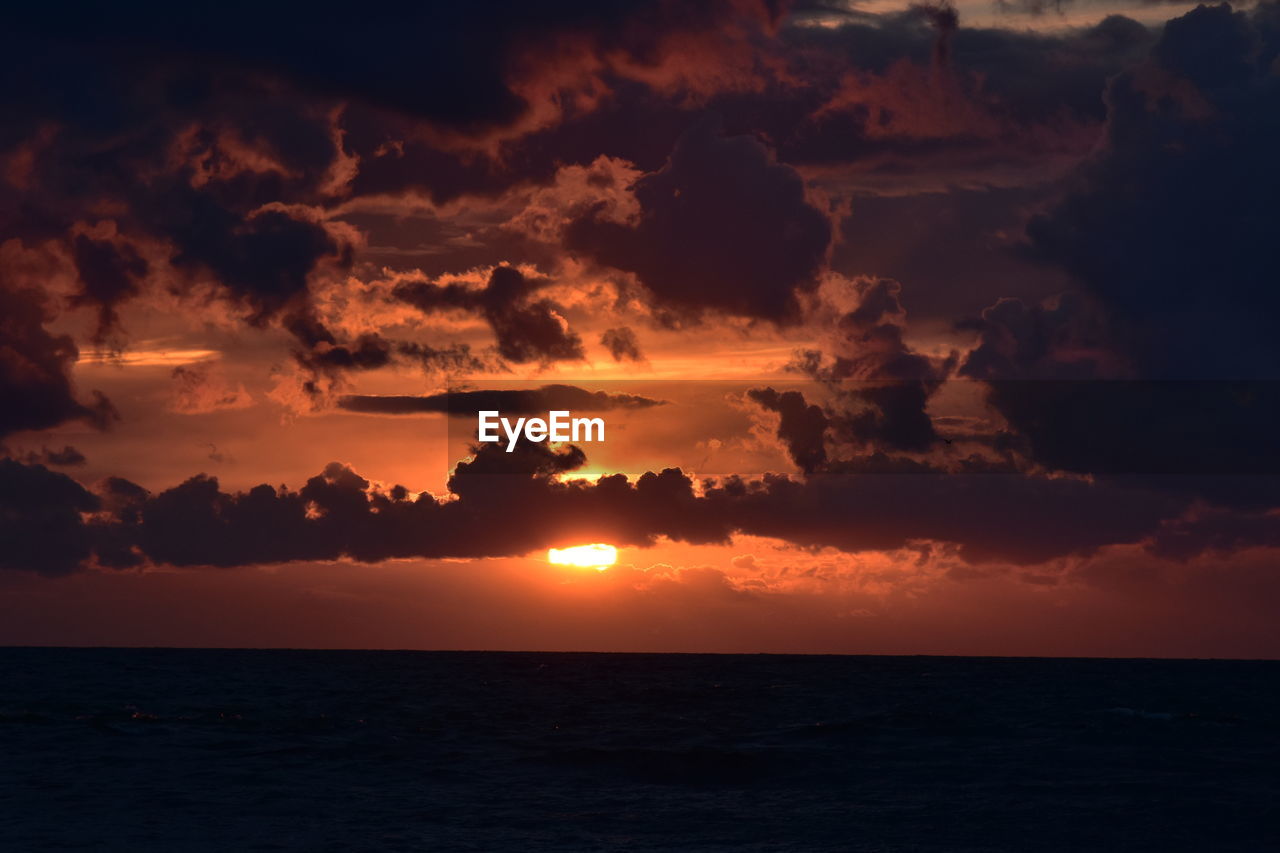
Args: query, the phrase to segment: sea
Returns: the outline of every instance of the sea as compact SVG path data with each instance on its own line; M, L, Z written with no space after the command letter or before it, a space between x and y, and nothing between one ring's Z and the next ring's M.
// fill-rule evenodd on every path
M1280 662L1255 661L373 651L0 648L0 851L18 851L1280 851Z

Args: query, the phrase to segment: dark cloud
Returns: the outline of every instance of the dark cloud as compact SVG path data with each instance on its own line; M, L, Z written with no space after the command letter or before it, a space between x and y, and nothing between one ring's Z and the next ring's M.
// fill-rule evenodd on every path
M825 438L828 420L821 407L806 403L802 393L794 390L779 392L771 388L750 389L746 396L763 408L779 414L780 420L777 435L784 443L791 459L800 469L808 473L824 467L827 461Z
M180 294L211 284L255 325L263 325L307 299L310 279L322 262L340 271L351 264L354 233L324 221L316 203L324 199L329 170L340 157L328 112L289 89L229 68L219 74L210 65L184 61L164 51L148 54L137 45L127 61L104 42L98 49L82 50L46 33L54 42L28 41L7 57L0 74L24 90L13 103L15 120L5 153L21 164L1 190L12 213L0 218L2 235L27 241L64 240L82 281L73 303L98 309L100 339L115 331L119 306L140 293L151 266L142 253L167 265L164 285Z
M62 466L77 466L85 464L87 460L85 455L70 445L65 445L61 450L42 448L41 455L43 464Z
M393 345L399 357L408 362L416 364L428 370L455 373L481 372L490 366L487 361L473 354L468 344L452 344L437 346L411 341L398 341Z
M303 383L303 391L312 398L314 405L320 405L329 391L344 386L344 373L374 370L396 363L414 364L430 372L463 373L484 370L486 363L474 355L467 344L432 345L414 341L390 340L375 332L365 332L352 340L340 341L311 311L303 310L289 316L284 324L296 337L300 346L294 352L294 359L307 376Z
M636 76L679 77L668 42L673 38L718 41L723 27L748 40L773 29L778 10L751 0L697 4L630 2L588 3L570 0L536 6L510 2L472 6L385 4L357 15L337 3L309 7L305 15L232 3L212 22L159 13L147 4L124 4L109 11L80 9L74 18L30 8L10 17L0 41L0 81L9 95L0 151L24 150L18 184L40 193L13 206L0 220L28 237L63 233L94 201L133 231L174 240L180 256L217 271L214 255L230 248L230 272L242 275L244 255L279 257L280 275L264 274L266 307L286 289L308 235L286 223L252 222L270 203L316 205L352 191L358 195L417 191L442 201L468 193L490 195L525 181L549 178L565 151L495 151L497 138L519 137L587 111L569 104L584 104L609 85L597 78L627 69ZM269 253L248 236L264 230L283 245ZM241 244L228 246L228 232L243 232ZM236 297L247 295L243 279Z
M519 363L585 359L581 339L569 329L560 312L562 308L550 299L536 297L537 291L551 283L547 279L523 274L511 266L498 266L492 272L484 288L473 289L459 283L440 285L423 281L402 283L395 288L394 297L428 313L459 309L478 313L487 320L495 336L499 355L506 360Z
M391 363L393 356L393 344L376 333L364 333L349 343L339 344L336 339L319 341L312 349L299 355L299 360L305 365L319 369L370 370L383 367Z
M382 29L386 19L373 12L354 23L346 8L317 9L303 17L252 10L253 27L230 23L235 13L196 26L128 4L105 16L89 11L72 22L31 10L12 17L4 35L0 75L10 96L0 150L13 166L4 185L0 237L64 241L79 271L81 290L72 301L99 310L98 341L117 331L119 306L139 293L149 269L139 247L173 267L165 286L198 293L210 282L256 327L310 308L310 288L321 267L336 273L350 269L357 233L326 219L321 206L342 195L361 161L374 161L373 152L348 149L339 123L343 98L354 97L375 110L390 105L458 133L475 134L514 122L532 107L508 85L513 63L540 44L534 33L609 39L612 26L641 10L627 3L604 8L572 3L534 13L517 3L498 17L405 7L405 19L433 19L413 38L414 50L388 53L374 44L406 29ZM370 37L354 42L341 38L344 57L358 44L379 59L354 64L365 71L341 71L349 63L315 62L317 45L354 26L370 26ZM726 5L699 12L657 11L651 39L665 39L666 25L707 29L721 16L739 13ZM379 356L366 340L308 357L331 370L368 368ZM485 47L460 48L466 28L485 36ZM456 57L446 61L443 51L421 52L434 33ZM458 172L462 157L441 153L448 165L439 174ZM391 57L405 65L404 74L387 74ZM460 75L459 57L475 68L475 76ZM98 238L104 220L117 236ZM420 136L421 124L406 127L406 136ZM644 50L640 40L621 49ZM524 178L503 177L505 187Z
M988 398L1018 436L1024 438L1032 460L1053 469L1096 474L1186 474L1215 475L1280 473L1280 452L1274 444L1274 425L1280 409L1280 389L1275 381L1075 380L988 382Z
M267 210L242 216L218 206L202 195L192 195L176 205L166 233L179 247L171 262L196 274L204 268L213 273L232 298L249 310L249 323L261 326L288 307L296 305L308 294L311 274L322 259L331 259L339 270L351 266L354 247L320 222L285 210Z
M75 256L83 282L78 301L99 310L99 339L117 330L119 306L138 293L152 257L179 273L160 280L179 292L214 281L251 323L260 326L309 307L310 288L320 271L350 269L359 235L320 211L345 196L417 193L444 202L467 194L493 196L520 184L549 182L562 164L614 153L652 172L637 189L648 201L634 241L616 233L595 249L639 274L662 299L683 312L721 307L746 315L786 319L791 291L808 289L830 239L830 225L802 196L803 182L749 138L686 135L672 156L672 143L708 107L722 115L731 134L758 133L793 162L817 162L796 144L842 71L883 70L882 56L912 56L918 41L927 54L933 36L917 15L873 20L825 37L810 26L777 28L780 10L771 4L732 2L702 4L565 2L532 9L521 3L465 9L379 7L353 19L346 7L326 6L300 16L252 8L253 27L240 26L234 12L198 23L135 6L83 12L74 19L26 9L8 20L0 65L11 117L0 137L12 179L0 186L0 237L62 240ZM955 63L972 62L992 87L1025 78L1032 64L1041 85L1080 73L1096 84L1114 63L1087 60L1099 51L990 31L966 54L962 29L953 38ZM545 312L498 319L512 326L511 360L580 357L572 337L557 339ZM700 223L699 251L682 248L682 216L727 210ZM652 239L672 258L623 263ZM116 238L90 237L74 228L113 221ZM841 136L833 144L848 162L866 153ZM721 262L734 238L753 249ZM774 77L783 57L795 57L782 86ZM697 207L673 206L667 196L678 190ZM688 44L708 45L690 62ZM736 209L735 188L752 194ZM325 44L347 59L329 62ZM349 353L358 365L374 355ZM466 265L493 263L492 254Z
M1224 481L1220 475L1280 473L1280 458L1269 435L1280 408L1280 387L1272 380L1217 380L1137 379L1121 341L1116 338L1100 305L1073 293L1043 305L1027 305L1019 300L1002 300L965 325L980 332L979 345L969 353L958 374L985 381L988 399L1020 441L1017 447L1035 462L1055 469L1099 474L1203 475L1203 493L1221 501L1233 489L1243 496L1258 491L1237 480ZM1187 488L1186 480L1177 480L1178 488Z
M536 389L502 389L455 391L424 396L391 395L387 396L350 395L340 398L338 405L345 410L362 413L399 414L435 413L473 417L480 410L494 410L513 415L543 414L552 410L565 410L586 412L646 408L664 404L664 401L631 394L591 391L575 386L551 383Z
M66 44L115 59L174 63L195 56L219 69L247 69L286 77L307 88L336 97L352 97L415 116L459 133L477 133L516 122L531 106L518 90L519 72L536 72L549 43L579 41L592 55L621 54L636 62L651 61L662 39L671 32L713 32L731 19L765 28L778 14L769 3L723 2L696 4L560 0L535 6L524 3L450 4L383 3L354 15L349 5L327 2L311 4L306 13L239 2L227 3L216 17L159 14L149 4L120 4L109 9L85 8L72 17L36 7L14 12L7 28L16 43Z
M924 146L869 117L864 103L820 120L816 116L844 75L882 74L895 62L906 59L928 70L939 34L921 14L863 15L839 27L783 26L775 33L749 5L698 4L698 11L678 11L678 4L648 4L643 28L609 29L605 38L618 38L621 56L637 55L649 75L632 76L600 65L595 49L585 96L548 126L535 126L504 146L501 157L463 156L416 131L418 116L411 113L388 114L375 99L355 99L343 117L348 149L361 160L351 188L359 196L413 191L441 204L466 195L491 196L522 182L548 183L562 163L589 163L602 153L623 158L650 172L661 168L677 138L709 110L721 116L729 134L759 134L772 141L785 163L852 162L894 157L893 171L904 177L914 162L953 152L987 151L985 168L998 170L1013 151L995 139L982 140L963 129L936 127ZM1100 26L1055 34L960 28L949 39L952 61L967 90L1016 122L1052 122L1067 116L1100 120L1104 111L1100 95L1106 78L1134 59L1151 34L1140 24L1117 16ZM663 37L700 39L711 32L706 51L695 57L681 54L674 64L694 77L705 72L712 82L686 81L676 98L663 85ZM905 116L915 92L895 99L895 116ZM1034 160L1035 151L1027 151L1019 159ZM741 61L740 52L761 61ZM1040 148L1052 134L1041 132ZM728 46L729 58L716 51ZM625 15L625 3L613 9ZM554 12L545 21L555 27ZM571 101L562 94L559 107Z
M74 393L69 370L78 357L78 349L68 335L53 335L45 329L46 314L45 299L38 291L27 289L11 289L0 280L0 437L22 430L44 429L72 420L81 420L102 429L119 416L108 400L96 391L92 403L81 402Z
M1202 510L1187 517L1170 520L1161 525L1147 544L1147 551L1158 557L1185 561L1208 552L1226 554L1253 547L1272 548L1280 547L1280 515L1274 512L1244 512L1220 510Z
M851 201L849 214L839 225L846 238L833 251L831 268L845 275L893 279L904 283L910 298L912 322L950 323L958 316L976 314L1003 296L1037 300L1070 288L1070 280L1061 270L1028 261L1013 249L1026 221L1026 210L1041 208L1058 191L1053 185L1034 187L964 189L900 195L859 195Z
M11 458L29 465L37 465L61 467L74 467L84 465L87 461L86 456L73 446L66 445L61 449L43 447L38 451L16 454L10 454ZM0 446L0 454L6 453L4 448Z
M726 126L735 131L743 127L767 134L785 163L826 167L852 164L857 170L843 179L869 192L901 196L922 192L948 192L959 185L1025 187L1050 182L1063 167L1088 153L1106 111L1101 96L1108 78L1142 58L1153 37L1139 22L1113 15L1094 26L1051 32L951 25L946 7L934 5L935 15L944 25L940 30L918 9L849 18L834 26L785 28L781 36L795 62L789 73L808 84L799 92L778 91L759 99L738 119L730 107L717 106L726 116Z
M835 398L827 408L827 421L837 442L866 448L906 451L926 451L939 439L926 405L953 368L954 356L940 361L914 351L905 339L905 312L900 301L901 286L893 280L872 279L859 282L859 302L856 308L839 315L834 321L835 339L831 358L816 350L803 350L791 368L821 381Z
M81 514L97 510L100 504L98 499L70 477L50 471L41 465L26 465L11 459L0 459L0 540L5 544L0 550L0 568L36 572L48 575L62 575L72 571L91 555L92 540Z
M1005 13L1019 13L1038 16L1051 12L1063 15L1068 8L1077 4L1078 0L997 0L995 8ZM1119 5L1137 8L1155 6L1166 3L1181 5L1184 0L1130 0L1121 4L1106 3L1111 6Z
M1171 499L1080 483L985 475L857 476L822 476L803 482L775 476L751 482L732 479L706 488L701 496L695 495L691 479L675 468L642 476L633 486L618 478L604 478L594 485L571 487L534 478L526 489L503 486L500 497L486 477L474 493L468 479L478 475L460 468L450 488L465 501L469 493L497 506L527 534L533 548L546 546L568 531L614 537L626 544L650 544L657 535L693 542L724 542L734 532L768 536L807 546L830 546L851 551L897 548L916 540L960 542L969 558L1037 562L1069 553L1087 553L1109 542L1133 541L1178 505ZM531 512L525 497L545 504L547 515Z
M1138 488L1009 474L932 472L912 462L919 470L911 474L894 465L885 473L812 475L806 482L770 476L753 483L730 480L705 494L709 504L727 514L735 528L754 535L773 536L803 546L828 546L848 551L896 549L921 540L957 543L962 556L969 562L1002 561L1031 564L1070 554L1088 555L1104 545L1138 540L1185 504L1177 499Z
M930 0L930 2L914 3L909 6L909 12L922 16L937 33L933 48L933 60L935 67L944 67L949 65L951 60L951 43L959 24L959 15L954 5L948 0Z
M625 326L605 330L601 336L600 341L610 352L615 361L629 361L640 362L645 359L639 347L637 338L633 330Z
M1074 188L1058 205L1029 222L1027 251L1037 260L1065 268L1106 310L1125 354L1141 378L1242 379L1280 377L1280 340L1272 333L1270 319L1280 306L1271 241L1276 222L1273 183L1260 177L1274 172L1274 152L1280 145L1280 96L1268 58L1280 48L1280 37L1268 20L1275 15L1267 5L1250 14L1224 6L1202 7L1168 23L1146 66L1115 77L1107 92L1109 111L1105 147L1075 175Z
M147 560L137 541L137 529L142 520L142 510L151 493L144 488L120 477L107 477L94 488L103 512L86 524L93 542L93 561L97 566L117 570L135 568L144 564Z
M83 290L73 299L73 304L91 304L97 306L99 311L98 326L94 337L95 343L102 344L118 324L116 305L139 292L142 277L148 273L149 266L131 246L107 240L95 240L81 233L72 242L75 262Z
M1280 49L1273 5L1246 14L1224 6L1202 7L1168 23L1147 64L1117 76L1109 86L1106 144L1078 170L1064 199L1028 223L1026 252L1032 259L1065 269L1085 292L1045 306L1001 300L974 325L982 337L960 372L990 382L992 404L1029 443L1035 459L1051 467L1084 472L1120 472L1222 474L1280 471L1272 426L1280 417L1280 349L1270 320L1280 309L1271 242L1276 223L1274 183L1261 178L1274 172L1275 151L1280 145L1280 98L1270 61Z
M987 380L1077 380L1099 378L1118 378L1128 373L1128 368L1114 353L1114 346L1104 313L1092 301L1077 294L1065 293L1042 304L1029 304L1014 298L1001 299L983 311L980 317L962 320L959 326L979 333L978 343L968 354L958 373L964 377Z
M638 180L633 191L641 209L637 222L624 224L588 216L571 223L566 232L566 246L611 267L634 272L659 306L693 316L709 310L780 322L797 319L796 294L815 290L834 234L828 215L808 201L802 177L793 169L777 162L768 147L752 136L723 137L712 122L702 122L683 135L664 168Z
M1192 499L1133 483L986 473L956 474L907 460L871 459L856 473L819 473L801 481L774 474L753 481L734 477L696 484L679 468L647 473L631 483L621 475L563 482L556 476L583 466L586 456L575 446L558 451L525 442L511 454L487 444L458 465L448 484L453 499L440 500L425 492L413 498L405 487L376 488L349 468L335 462L296 491L264 484L242 492L222 492L217 480L204 474L154 496L125 481L108 481L99 499L63 475L0 459L0 502L20 546L6 553L4 567L61 574L86 561L123 569L147 559L158 564L228 566L308 560L511 556L571 541L606 541L621 545L651 545L661 536L692 543L725 543L736 533L770 537L805 547L832 547L847 551L896 549L927 541L953 543L966 561L1035 564L1066 555L1088 555L1109 544L1140 542L1156 533L1163 521L1180 517ZM101 508L106 511L87 523L80 514Z
M1066 6L1071 5L1074 0L997 0L995 8L1005 13L1020 13L1039 16L1051 11L1061 14Z
M117 5L70 15L49 6L15 9L0 40L7 120L1 129L0 238L28 247L52 241L78 272L71 303L97 310L99 341L118 331L120 307L152 279L189 296L210 285L253 326L284 325L316 393L328 377L410 361L450 370L480 364L465 346L336 333L322 322L312 291L323 274L353 271L361 238L333 209L353 196L418 194L438 202L552 181L559 167L611 154L636 164L636 218L622 221L590 208L571 221L564 245L596 263L635 274L661 314L684 320L722 313L787 324L826 269L836 230L800 174L853 165L856 178L917 191L926 177L950 187L959 173L1041 184L1046 161L1088 152L1105 117L1103 143L1028 229L1024 257L1072 275L1088 298L1003 300L966 325L979 336L961 374L984 383L1032 463L1092 477L984 473L981 459L941 467L923 457L939 448L928 404L951 366L909 346L897 283L869 278L857 307L832 318L837 344L797 363L830 397L819 406L798 393L756 388L751 399L780 415L780 435L806 476L696 483L680 469L573 484L557 477L584 464L581 450L480 448L450 479L451 501L379 487L337 463L295 490L264 485L231 493L203 474L157 495L119 479L88 489L29 458L0 460L0 566L60 575L79 565L233 565L301 560L514 555L584 537L644 546L660 538L721 543L737 532L850 551L948 541L968 560L1034 563L1137 541L1167 557L1275 543L1267 484L1112 475L1275 471L1276 376L1275 199L1277 8L1203 7L1168 25L1142 68L1124 69L1153 43L1145 26L1114 16L1093 27L1047 34L960 28L945 6L881 16L854 15L838 27L785 27L773 38L776 9L715 4L569 3L365 8L321 4L302 16L256 7L200 17ZM71 339L48 331L51 303L6 281L0 289L0 435L78 420L105 425L114 410L78 397L69 378L78 354ZM419 280L401 285L395 297L426 312L465 311L486 319L503 360L527 364L584 358L544 280L501 265L481 288ZM677 32L750 54L740 67L693 50L684 76L664 64L664 38ZM349 408L433 406L432 398L351 398ZM616 358L638 358L634 338L618 327L601 339ZM1005 213L1043 198L1014 194L998 204ZM600 70L600 58L616 56L638 71ZM931 243L942 273L957 257Z

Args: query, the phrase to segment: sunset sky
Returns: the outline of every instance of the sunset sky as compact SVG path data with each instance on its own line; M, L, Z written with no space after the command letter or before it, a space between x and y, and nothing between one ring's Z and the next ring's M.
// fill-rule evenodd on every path
M1276 243L1280 227L1280 5L1022 0L926 5L890 1L322 4L287 13L259 3L12 10L3 35L0 133L0 644L1273 657L1280 655L1280 479ZM607 420L604 443L474 445L477 408L531 415L561 408ZM593 543L616 546L618 562L604 570L549 562L548 549Z

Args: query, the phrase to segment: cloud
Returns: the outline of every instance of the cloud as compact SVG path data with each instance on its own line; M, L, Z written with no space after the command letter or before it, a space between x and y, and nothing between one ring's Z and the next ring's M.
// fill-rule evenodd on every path
M833 329L826 344L829 353L818 350L801 350L789 368L820 381L833 399L825 408L825 427L831 427L833 441L857 448L925 452L939 440L927 407L928 401L953 369L956 355L938 360L917 352L908 344L905 334L905 312L900 301L901 285L889 279L862 279L825 291L819 314L822 325ZM854 307L843 308L829 302L856 299Z
M155 495L123 480L110 481L98 498L66 476L10 460L0 460L0 498L7 509L3 517L25 544L8 554L4 567L59 574L85 562L124 568L146 559L158 564L224 566L347 558L369 562L408 557L484 557L517 555L572 541L605 541L622 546L654 544L659 537L696 544L728 543L734 534L770 537L806 548L830 547L849 552L898 549L932 541L953 544L959 557L969 563L999 562L1032 565L1068 555L1089 555L1108 545L1140 542L1186 511L1194 498L1132 482L940 471L921 464L868 466L858 473L819 473L801 481L774 474L750 481L736 476L698 483L678 468L646 473L632 482L622 475L564 481L558 475L582 467L587 458L576 446L557 451L525 441L511 454L487 444L455 467L446 499L373 484L336 462L296 491L263 484L241 492L224 492L216 479L203 474ZM106 508L88 521L81 514ZM51 537L42 550L37 539Z
M698 481L678 468L572 486L555 477L582 464L581 453L530 448L506 458L482 451L457 468L447 500L379 487L337 464L296 490L263 486L236 492L203 475L155 495L119 479L88 489L49 469L56 452L4 461L6 566L58 575L77 565L205 564L523 553L571 535L719 543L742 531L807 547L900 548L922 540L953 543L967 559L1031 563L1138 541L1168 555L1269 544L1274 485L1201 477L1170 483L1115 474L1277 471L1273 432L1280 401L1267 385L1280 365L1275 335L1273 152L1277 149L1275 9L1202 8L1170 24L1141 68L1124 70L1155 38L1140 24L1118 16L1072 32L1028 33L957 27L946 9L851 17L834 27L789 27L762 5L569 4L410 9L389 28L384 8L356 16L327 6L303 17L256 9L254 28L232 13L183 29L133 9L96 9L70 20L33 6L11 16L3 68L12 119L0 131L0 238L60 255L74 271L65 302L95 312L98 343L118 333L122 307L162 284L198 308L214 300L252 328L281 327L291 335L298 378L307 399L332 399L347 373L413 363L444 371L477 369L484 358L449 340L408 340L374 324L334 320L361 295L363 233L352 210L369 203L473 206L448 235L462 240L505 228L503 252L484 245L463 267L484 270L484 282L406 274L393 294L401 313L470 313L486 322L504 361L539 365L585 358L582 338L565 319L577 308L532 267L555 270L563 247L626 287L634 277L658 318L675 324L728 314L785 326L802 321L827 272L837 229L813 185L917 191L927 179L937 186L1043 183L1051 163L1084 155L1105 119L1102 143L1028 228L1024 257L1072 275L1082 291L1053 302L1005 298L963 325L978 337L960 372L989 386L990 400L1029 458L1023 475L977 474L984 462L943 464L929 407L952 364L910 338L897 282L864 277L850 305L828 306L833 337L794 364L820 384L813 395L757 388L751 399L779 415L779 435L806 476ZM7 275L0 292L0 435L80 421L105 426L115 410L74 388L75 343L53 324L58 298L19 286ZM243 403L242 390L194 367L175 373L180 408L202 412ZM389 412L479 407L482 391L430 397L345 397L344 409ZM606 405L544 389L526 400L503 396L494 408ZM599 338L616 360L642 357L631 329L614 325ZM941 267L956 260L930 243ZM427 240L407 221L405 240Z
M87 461L87 457L76 448L70 445L66 445L60 450L43 447L38 451L31 451L24 453L15 453L0 445L0 455L7 456L29 465L38 465L60 467L70 467L83 466Z
M1274 152L1280 143L1280 129L1269 118L1280 104L1270 60L1280 48L1269 5L1248 14L1225 5L1200 7L1168 23L1148 62L1111 80L1106 96L1109 107L1105 145L1077 171L1066 198L1028 223L1026 251L1038 261L1063 267L1106 311L1118 345L1141 379L1267 379L1280 375L1280 346L1268 320L1280 306L1280 296L1272 286L1276 265L1269 245L1274 226L1270 186L1257 178L1274 169Z
M1147 551L1156 557L1185 561L1211 551L1219 556L1250 548L1280 548L1280 514L1274 511L1254 512L1203 508L1184 517L1170 520L1161 525L1146 545Z
M625 326L605 330L601 335L600 340L601 344L607 348L615 361L627 361L640 362L645 359L639 347L637 338L633 330Z
M752 136L722 136L714 124L703 121L681 137L664 168L639 178L632 189L641 211L635 221L627 224L586 215L565 228L565 246L608 266L635 273L658 305L689 317L712 311L780 322L798 319L797 294L816 290L834 232L827 214L809 202L802 177L793 168L777 162L769 148Z
M454 391L424 396L386 395L350 395L340 398L338 406L348 411L363 413L397 414L439 413L462 417L473 417L480 410L495 410L514 415L542 414L552 410L564 410L590 412L645 408L662 405L665 401L629 394L587 390L576 386L550 383L537 389L523 390L492 389L488 390Z
M83 233L76 236L72 242L74 260L83 290L73 298L73 304L91 304L97 306L99 311L98 325L94 337L95 343L102 345L118 325L117 305L139 292L142 280L149 272L149 265L130 245L109 240L97 240Z
M0 551L0 568L35 572L48 575L64 575L75 569L92 554L92 538L81 514L99 509L100 500L71 478L51 471L41 465L27 465L11 459L0 459L0 539L6 544Z
M437 284L424 281L406 281L396 286L393 297L428 313L459 309L477 312L486 319L496 337L498 353L502 358L519 363L585 359L581 338L569 329L558 305L548 298L536 298L536 292L550 283L547 279L528 275L511 266L494 267L484 288L472 289L461 283Z
M35 289L13 289L4 281L0 281L0 437L24 430L46 429L68 421L80 420L103 429L119 416L105 396L94 391L93 402L85 403L78 399L73 390L70 371L79 354L71 336L50 334L43 326L48 316L45 297Z
M35 8L13 16L9 30L38 57L36 46L84 50L87 44L114 60L127 52L139 62L183 66L181 58L198 56L224 74L239 71L282 77L316 93L367 100L388 109L427 120L443 130L470 136L532 118L547 106L534 99L551 97L557 90L596 85L589 70L574 67L595 56L637 76L652 72L655 84L666 78L676 82L690 79L671 66L681 55L665 56L665 43L672 35L710 33L731 25L753 30L769 27L774 17L766 3L712 2L693 10L676 3L625 2L605 4L557 2L534 8L515 1L476 6L422 7L394 4L368 9L357 17L340 5L318 5L302 16L284 9L272 10L232 3L221 16L191 27L185 19L158 18L147 8L87 10L73 21ZM557 49L565 54L563 67L552 65ZM428 81L452 80L451 86L431 86ZM331 61L340 54L351 61Z
M163 281L167 290L192 297L192 304L219 295L252 326L263 326L307 301L312 280L320 271L339 272L350 267L358 233L342 223L327 221L319 205L321 184L331 164L342 158L331 131L331 117L300 100L267 109L263 81L213 79L209 68L189 68L192 93L168 99L156 96L153 62L165 64L158 56L136 56L137 62L111 64L97 51L69 60L66 45L43 45L48 49L19 74L44 71L43 99L17 105L16 133L27 132L40 142L29 149L23 180L4 187L21 214L4 222L6 234L32 243L51 240L64 244L77 269L80 286L70 304L98 309L98 341L117 332L119 307L144 293L148 278ZM96 108L84 112L60 96L63 89L81 92Z
M1041 16L1051 11L1059 15L1064 14L1067 8L1075 5L1079 0L997 0L996 8L1003 13L1012 14L1025 14L1033 16ZM1127 6L1137 8L1155 6L1164 3L1181 5L1183 0L1128 0L1128 2L1118 4L1108 3L1109 6Z
M546 239L569 221L594 232L583 252L635 273L670 310L688 317L710 309L787 322L793 293L810 289L832 237L823 207L805 199L805 182L788 163L829 161L828 154L806 155L805 140L817 131L847 163L865 156L835 122L830 133L813 128L814 113L830 100L831 71L880 74L885 52L910 53L935 38L916 16L874 18L826 35L783 24L779 6L745 1L686 6L674 3L556 4L537 10L502 2L495 11L402 9L389 29L383 11L359 17L324 8L302 17L253 9L253 28L234 23L235 15L196 28L131 9L86 12L73 23L33 8L11 18L3 63L11 117L0 140L5 173L0 237L54 243L76 263L79 290L70 302L98 311L97 341L124 346L118 319L122 306L162 286L199 310L216 297L249 325L298 327L289 317L314 311L317 286L345 277L359 261L368 221L338 213L334 203L425 198L436 204L530 194L528 208L511 217L518 229ZM1001 69L980 68L991 85L1007 85L1033 64L1041 82L1080 75L1095 83L1110 72L1120 49L1095 50L1083 41L983 34L967 54L962 29L951 37L955 63L992 61ZM534 300L515 313L486 312L511 362L578 359L582 348L553 307ZM306 356L330 371L373 369L378 347L343 339L330 355ZM604 206L583 209L581 191L604 177L615 183L600 193ZM723 115L730 135L721 137L696 122L708 110ZM325 44L352 60L349 69L321 59ZM465 264L489 266L500 258L482 249ZM685 223L699 236L696 251L681 245ZM433 353L451 353L449 341L421 343ZM486 49L459 51L470 32ZM860 110L856 96L836 110ZM377 57L361 64L351 51Z
M254 400L241 382L232 387L216 362L206 361L175 367L171 373L172 389L171 409L182 414L204 414L223 410L248 408L254 404Z
M474 355L467 344L455 343L438 346L415 341L389 339L377 332L364 332L349 340L341 340L316 316L316 312L309 307L290 314L283 323L298 341L292 355L299 371L294 377L283 377L274 395L277 400L300 411L319 410L333 402L337 394L350 387L346 375L351 372L376 370L396 364L412 364L428 372L451 373L482 371L488 366L485 360Z
M1068 380L1121 378L1129 374L1129 368L1115 353L1112 333L1099 306L1079 294L1066 293L1040 304L1028 304L1017 298L1003 298L984 310L980 317L962 320L959 327L979 332L978 344L966 355L958 373L963 377L987 380Z
M1033 458L1050 467L1074 471L1219 475L1280 472L1280 458L1269 428L1280 416L1280 399L1273 387L1280 374L1280 349L1270 320L1280 309L1270 242L1275 223L1271 189L1258 176L1272 172L1280 129L1270 118L1280 107L1271 63L1280 50L1273 5L1241 13L1223 5L1199 8L1168 23L1145 64L1114 77L1107 90L1108 118L1104 145L1077 170L1063 199L1029 221L1024 253L1035 261L1064 269L1083 290L1043 306L1001 299L971 325L981 336L960 372L989 382L992 404L1029 444ZM1215 479L1208 479L1206 497L1224 499Z
M763 408L779 414L780 418L777 434L787 448L788 454L798 467L807 473L823 468L827 461L825 438L828 420L821 407L806 403L802 393L794 390L779 393L772 388L758 388L748 390L747 396Z

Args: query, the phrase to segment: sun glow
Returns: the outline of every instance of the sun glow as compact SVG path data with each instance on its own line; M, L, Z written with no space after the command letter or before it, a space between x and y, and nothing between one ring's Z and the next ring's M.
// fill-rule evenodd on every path
M551 548L548 552L548 561L553 564L586 568L594 568L599 571L603 571L616 563L617 555L617 550L614 546L603 544L590 544L561 549Z

